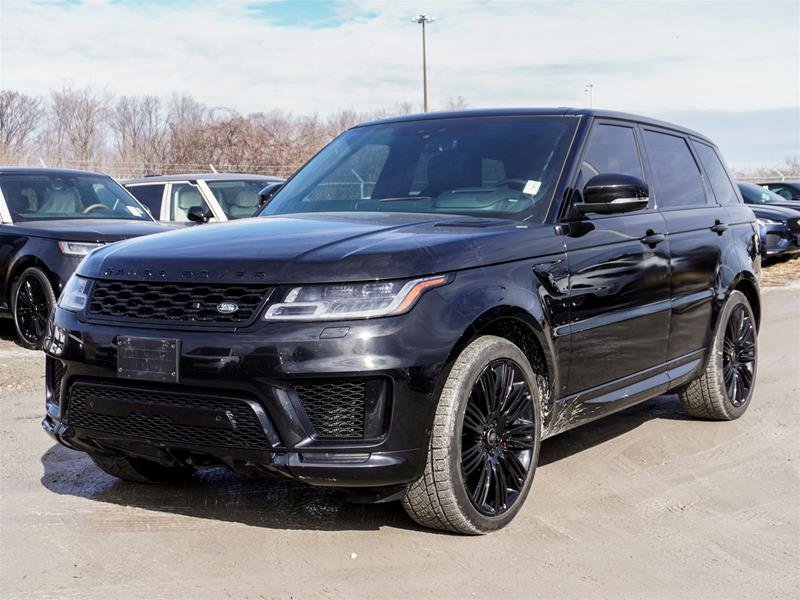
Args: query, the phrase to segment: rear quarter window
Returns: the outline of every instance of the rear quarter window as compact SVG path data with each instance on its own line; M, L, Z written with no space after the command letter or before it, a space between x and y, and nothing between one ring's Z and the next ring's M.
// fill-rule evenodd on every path
M740 200L724 166L714 149L709 145L693 140L692 143L703 167L717 202L722 205L740 204Z

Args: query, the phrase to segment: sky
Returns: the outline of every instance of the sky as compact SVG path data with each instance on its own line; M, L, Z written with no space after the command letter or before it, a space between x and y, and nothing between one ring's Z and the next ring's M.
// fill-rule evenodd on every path
M735 168L772 164L800 152L800 2L647 1L630 2L394 0L390 2L351 0L325 2L297 0L203 2L199 0L72 0L66 1L0 0L0 87L40 95L65 84L88 85L117 94L191 94L209 105L231 107L243 113L276 109L324 115L343 109L370 111L408 102L421 109L421 30L410 18L422 12L437 19L427 27L429 107L443 109L449 98L463 96L471 107L536 106L589 106L586 84L593 84L593 106L665 118L699 130L714 139Z

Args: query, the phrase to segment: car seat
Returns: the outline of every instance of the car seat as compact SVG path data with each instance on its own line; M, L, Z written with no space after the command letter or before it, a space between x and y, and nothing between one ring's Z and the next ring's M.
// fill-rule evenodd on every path
M228 213L231 218L244 218L252 216L255 211L258 204L257 196L254 192L243 189L236 192L232 203L228 203Z
M481 187L481 165L479 157L463 151L451 150L435 154L430 157L427 167L427 185L420 195L434 197L446 191L459 188Z
M187 187L178 191L177 200L173 208L174 217L176 221L188 221L188 212L191 207L196 206L201 206L203 210L207 210L206 204L199 191L193 188Z
M50 187L45 193L45 197L44 202L39 210L39 214L78 215L82 214L83 208L75 188L68 188L64 187L59 189Z

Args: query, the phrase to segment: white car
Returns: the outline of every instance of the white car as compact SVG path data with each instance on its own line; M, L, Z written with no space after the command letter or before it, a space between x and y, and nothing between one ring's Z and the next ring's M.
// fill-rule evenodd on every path
M201 207L204 214L210 214L209 221L225 221L252 216L259 207L258 192L266 186L275 183L280 183L284 179L269 176L233 173L193 174L153 176L119 181L127 190L149 209L154 218L161 221L189 222L189 209L196 206Z

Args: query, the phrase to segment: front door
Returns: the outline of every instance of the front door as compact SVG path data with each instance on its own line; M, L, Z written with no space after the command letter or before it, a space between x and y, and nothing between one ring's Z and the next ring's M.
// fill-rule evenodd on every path
M669 299L670 281L668 244L664 238L665 226L663 218L652 204L646 209L617 215L588 214L564 224L569 276L571 353L568 381L562 395L579 394L577 411L586 412L586 402L599 404L591 411L599 415L619 407L617 391L625 387L639 385L644 388L667 383L664 366L668 341L670 312ZM582 169L574 189L580 190L593 175L604 173L622 173L645 179L636 128L615 122L596 122L591 132L582 161Z

